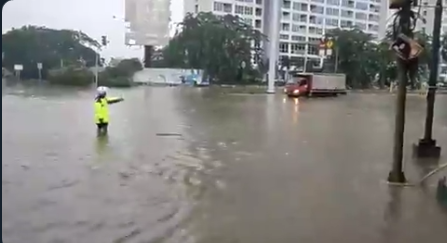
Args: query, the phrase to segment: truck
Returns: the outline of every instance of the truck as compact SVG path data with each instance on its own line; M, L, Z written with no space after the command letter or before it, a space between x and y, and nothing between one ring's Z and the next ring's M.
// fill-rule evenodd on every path
M331 73L291 73L289 79L284 88L284 93L289 97L298 97L305 96L303 97L322 96L336 96L340 94L346 94L346 78L345 74Z

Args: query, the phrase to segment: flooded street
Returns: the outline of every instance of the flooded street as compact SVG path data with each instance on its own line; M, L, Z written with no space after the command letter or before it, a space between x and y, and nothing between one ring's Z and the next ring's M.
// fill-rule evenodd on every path
M386 178L391 167L395 96L387 94L349 94L345 96L297 101L286 99L281 95L262 95L223 94L217 90L182 88L154 88L147 87L128 90L112 90L111 94L125 97L126 101L111 107L111 122L108 139L98 139L93 121L93 91L12 89L2 92L2 197L2 223L3 243L33 242L38 243L74 242L79 243L292 243L356 242L371 243L445 243L447 236L447 212L435 201L435 186L439 177L447 175L447 170L433 177L422 187L397 188L386 185ZM416 182L434 167L431 161L419 162L412 159L410 147L422 136L425 116L425 98L417 95L408 95L405 155L405 172L409 181ZM434 135L443 149L440 163L447 163L447 95L439 95L436 100Z

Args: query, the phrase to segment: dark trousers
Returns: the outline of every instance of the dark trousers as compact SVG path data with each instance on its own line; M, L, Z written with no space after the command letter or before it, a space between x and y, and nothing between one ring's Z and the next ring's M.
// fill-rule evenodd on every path
M97 125L97 131L98 135L103 134L107 134L108 130L108 123L99 123L95 124Z

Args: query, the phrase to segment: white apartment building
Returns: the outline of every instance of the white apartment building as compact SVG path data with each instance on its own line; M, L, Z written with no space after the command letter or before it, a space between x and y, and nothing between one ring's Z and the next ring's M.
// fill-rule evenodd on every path
M321 60L316 45L307 43L318 43L328 30L336 28L351 28L356 27L373 36L378 39L383 38L385 33L388 8L388 0L184 0L185 7L184 8L185 13L192 12L212 12L216 14L232 14L237 15L244 19L247 23L262 31L264 34L269 35L271 10L273 1L281 1L279 48L279 54L280 58L287 55L293 62L304 63L304 58Z

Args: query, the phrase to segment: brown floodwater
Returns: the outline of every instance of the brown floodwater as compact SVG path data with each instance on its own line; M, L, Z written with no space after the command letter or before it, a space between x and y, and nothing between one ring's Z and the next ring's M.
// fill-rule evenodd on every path
M423 187L397 188L388 186L385 181L391 167L395 96L387 94L349 94L345 96L304 100L285 99L280 93L273 95L254 94L250 95L224 93L217 90L171 87L145 87L128 90L112 90L111 95L123 95L127 101L112 106L109 137L97 139L92 116L94 91L15 87L2 90L2 234L4 243L34 242L39 243L67 242L86 243L150 242L207 243L335 242L394 243L445 242L447 238L447 212L435 200L435 186L438 178L447 175L445 171L433 176ZM447 95L437 96L434 136L444 150L440 161L418 161L412 158L411 145L422 136L425 111L425 99L417 95L408 95L405 155L405 171L409 181L417 181L438 164L447 162Z

